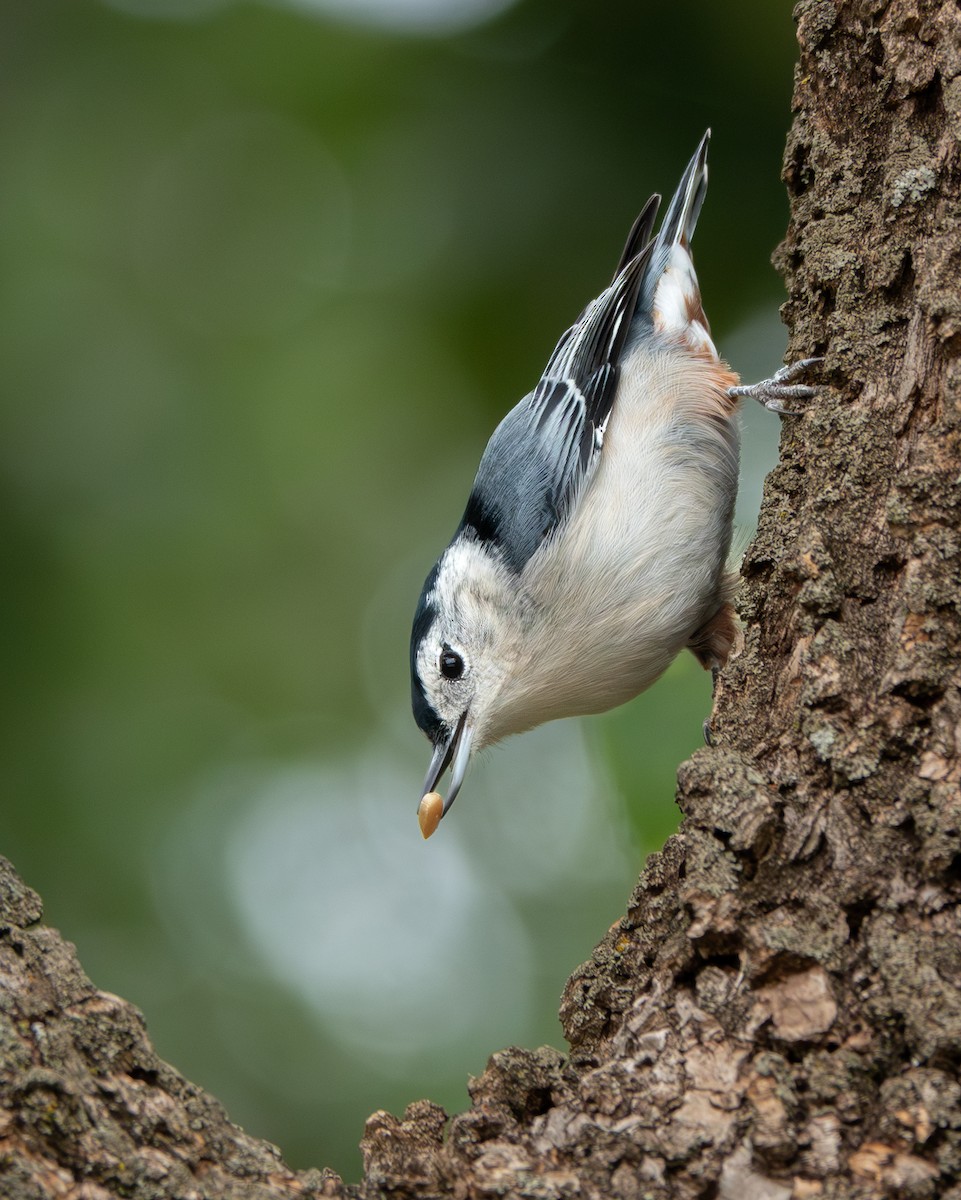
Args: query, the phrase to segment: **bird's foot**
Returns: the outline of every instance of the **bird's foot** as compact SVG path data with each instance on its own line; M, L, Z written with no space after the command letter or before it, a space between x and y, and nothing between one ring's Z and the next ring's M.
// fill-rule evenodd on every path
M817 393L817 388L792 382L814 366L824 361L820 356L804 359L779 369L772 377L752 385L730 387L727 394L733 399L745 396L754 398L769 410L782 415L798 415L797 411L784 407L783 400L810 399Z

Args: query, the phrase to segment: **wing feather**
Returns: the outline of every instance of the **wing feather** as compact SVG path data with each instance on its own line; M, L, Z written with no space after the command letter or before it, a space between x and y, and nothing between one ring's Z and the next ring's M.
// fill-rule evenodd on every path
M616 392L620 357L631 323L649 251L649 246L629 260L608 288L584 310L577 322L561 337L536 388L497 427L482 458L460 529L472 529L478 538L496 545L508 565L519 572L544 539L562 523L576 494L595 466Z
M658 293L658 283L670 268L677 246L686 251L706 190L708 132L684 173L656 238L651 237L661 197L652 195L633 225L611 284L561 337L536 388L507 415L495 431L483 455L458 533L466 531L496 549L510 568L519 573L544 541L561 526L579 493L596 468L617 391L619 371L629 335L643 325L650 330L658 316L655 299L663 303L671 298Z

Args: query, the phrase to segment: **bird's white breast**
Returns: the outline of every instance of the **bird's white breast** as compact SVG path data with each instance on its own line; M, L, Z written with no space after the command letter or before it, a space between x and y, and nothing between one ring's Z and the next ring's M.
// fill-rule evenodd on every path
M520 582L532 605L522 640L525 661L513 675L516 693L506 707L504 723L522 728L552 717L604 710L637 694L657 678L701 624L714 614L724 597L726 563L737 482L738 436L734 404L725 392L737 379L708 349L692 353L691 345L656 333L645 337L623 364L618 392L597 468L584 487L565 526L530 560Z

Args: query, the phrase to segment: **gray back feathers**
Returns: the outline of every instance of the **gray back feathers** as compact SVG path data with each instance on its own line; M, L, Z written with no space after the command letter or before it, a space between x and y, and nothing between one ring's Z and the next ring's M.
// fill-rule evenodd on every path
M597 465L609 416L616 397L618 374L628 337L650 327L655 290L676 243L687 244L693 232L706 190L708 131L686 169L656 238L651 238L660 198L652 195L632 227L611 285L583 311L577 322L561 337L535 390L516 406L499 425L484 452L459 531L490 545L512 570L519 573L541 544L563 523L577 494Z

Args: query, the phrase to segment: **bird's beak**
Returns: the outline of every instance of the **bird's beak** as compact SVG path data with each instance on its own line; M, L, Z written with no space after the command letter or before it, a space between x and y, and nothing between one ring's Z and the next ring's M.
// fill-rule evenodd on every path
M451 763L450 786L444 801L442 816L446 814L456 797L466 776L474 730L467 722L468 712L465 710L451 734L437 743L424 783L423 794L433 792L440 778Z

